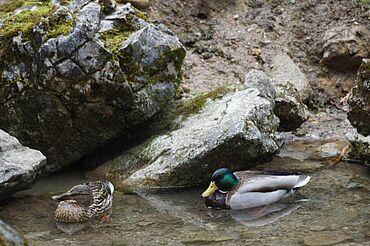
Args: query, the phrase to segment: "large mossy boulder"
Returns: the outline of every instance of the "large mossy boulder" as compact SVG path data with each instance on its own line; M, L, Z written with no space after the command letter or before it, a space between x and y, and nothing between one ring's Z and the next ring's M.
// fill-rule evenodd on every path
M370 135L370 59L365 59L359 69L357 77L357 82L352 91L348 100L349 108L348 114L348 118L351 123L357 130L361 134L365 136Z
M203 96L193 99L190 103L197 104L192 107L188 104L187 109L196 109L200 112L193 111L190 115L186 110L178 119L179 124L177 128L161 134L132 149L125 152L116 158L100 166L94 171L94 175L110 179L118 188L132 190L145 190L157 187L173 187L194 186L206 182L215 169L222 167L228 167L234 170L247 169L269 160L280 149L282 142L276 131L279 121L273 113L273 101L260 96L258 89L251 88L227 94L223 96L218 96L214 93L208 93L209 99L205 101Z
M0 201L17 191L28 188L33 185L44 169L46 164L46 157L41 154L41 152L21 145L18 140L0 129Z
M117 4L113 1L82 0L62 1L16 1L6 0L0 4L0 127L16 137L25 145L41 150L48 158L47 172L54 171L77 160L102 146L110 140L117 137L128 129L150 118L164 106L174 95L181 78L181 68L186 51L173 33L163 26L149 23L147 16L129 5Z

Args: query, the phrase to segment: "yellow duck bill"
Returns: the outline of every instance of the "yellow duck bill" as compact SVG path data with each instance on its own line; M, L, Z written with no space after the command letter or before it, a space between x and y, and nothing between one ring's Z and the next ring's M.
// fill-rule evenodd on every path
M205 198L211 195L216 191L218 190L218 188L214 181L212 181L206 191L205 191L200 195L204 198Z

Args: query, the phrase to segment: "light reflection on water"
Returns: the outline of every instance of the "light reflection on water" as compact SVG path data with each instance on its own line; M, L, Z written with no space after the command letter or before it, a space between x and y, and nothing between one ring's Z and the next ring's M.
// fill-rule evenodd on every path
M369 177L366 171L360 167L342 163L332 169L323 168L309 171L312 178L311 182L300 190L294 199L287 199L282 202L254 209L237 211L225 210L211 210L206 208L200 196L201 189L192 189L184 191L152 194L128 195L115 191L114 198L112 221L108 223L97 222L77 233L69 235L58 230L53 219L53 213L57 204L49 198L51 194L63 191L76 184L86 181L81 171L71 170L42 180L33 189L19 194L14 198L8 199L1 204L0 217L38 245L136 245L140 244L155 245L162 244L166 245L191 244L200 245L208 243L216 243L217 245L280 244L298 245L304 243L308 245L343 243L350 243L367 244L370 239L370 195ZM297 201L303 197L309 198L309 201Z

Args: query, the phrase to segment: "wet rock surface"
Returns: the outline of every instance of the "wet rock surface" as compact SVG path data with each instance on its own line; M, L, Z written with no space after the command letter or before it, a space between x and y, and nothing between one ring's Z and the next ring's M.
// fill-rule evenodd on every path
M300 127L302 123L308 119L309 115L308 109L302 101L299 93L293 84L289 82L284 84L280 84L276 85L276 93L274 113L280 120L279 131L292 131Z
M272 111L273 105L270 101L260 97L257 89L247 89L242 91L231 93L217 100L207 102L199 113L182 120L178 128L148 141L128 151L122 155L97 168L95 173L111 180L118 186L134 190L155 187L193 186L206 181L211 173L217 168L227 164L234 169L247 169L258 163L268 160L280 149L281 141L276 133L278 121Z
M370 59L365 59L359 69L357 77L357 81L348 99L349 109L348 114L348 118L353 126L356 128L359 133L365 135L365 136L370 135Z
M23 11L18 14L0 16L3 20L3 24L0 28L0 60L0 127L14 135L25 145L41 150L48 158L47 172L55 171L75 161L97 149L129 128L149 118L162 108L174 95L181 78L181 67L186 51L173 33L163 26L150 24L146 15L130 7L130 5L104 3L99 1L80 1L75 0L60 2L54 6L48 2L34 2L34 10ZM10 7L9 12L18 10Z
M321 60L321 63L330 68L340 71L356 70L360 65L363 59L368 57L370 52L369 44L370 42L370 32L368 27L356 25L354 26L343 26L335 27L331 29L326 31L323 38L323 46L322 48L323 52L323 56Z
M22 245L27 246L32 244L27 243L15 230L5 223L0 219L0 244L3 245Z
M46 164L46 159L41 152L27 147L22 146L16 138L1 130L0 131L0 201L18 191L31 187L36 181Z
M313 151L310 155L310 159L319 161L323 161L337 156L341 154L342 150L348 145L348 142L346 141L335 141L337 142L332 142L326 143L317 147L313 149Z
M322 156L324 150L328 147L326 144L331 143L335 143L340 147L348 142L346 135L348 133L357 131L355 129L346 118L346 111L337 109L326 112L312 113L307 121L302 124L300 128L292 132L283 132L282 134L285 141L283 146L278 155L282 157L288 157L303 161L309 161L320 152L319 156Z

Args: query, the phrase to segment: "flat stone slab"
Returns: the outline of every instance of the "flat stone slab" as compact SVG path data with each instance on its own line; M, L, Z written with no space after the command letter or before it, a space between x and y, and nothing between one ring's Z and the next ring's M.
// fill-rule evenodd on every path
M21 190L28 188L33 184L46 164L46 157L39 151L25 147L19 143L19 142L16 138L1 130L0 131L0 201L15 192Z

